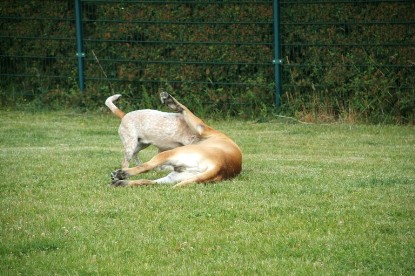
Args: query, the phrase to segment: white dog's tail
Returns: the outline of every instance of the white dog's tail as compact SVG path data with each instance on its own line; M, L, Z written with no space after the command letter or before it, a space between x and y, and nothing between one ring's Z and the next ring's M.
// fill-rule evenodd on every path
M121 97L121 94L117 94L112 96L111 96L106 99L105 104L117 117L121 119L125 116L125 112L122 111L112 102L115 101L120 97Z

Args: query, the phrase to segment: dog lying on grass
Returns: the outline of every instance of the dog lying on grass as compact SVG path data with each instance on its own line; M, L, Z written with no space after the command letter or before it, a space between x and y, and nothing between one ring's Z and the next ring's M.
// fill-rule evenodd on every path
M118 132L125 149L124 155L124 159L122 163L122 168L128 168L132 158L138 166L141 162L138 157L138 153L143 149L151 145L156 146L160 152L164 151L185 145L191 144L199 141L198 135L191 130L186 123L182 115L177 113L170 113L147 109L133 111L126 114L117 107L114 103L121 95L117 94L107 98L105 104L121 121Z
M181 113L188 127L195 133L199 135L200 141L196 143L175 148L171 150L160 152L149 161L132 168L126 168L114 171L111 175L113 186L135 186L155 184L176 184L172 187L181 187L193 183L201 183L217 181L231 178L239 174L242 169L242 152L236 143L223 133L210 127L197 117L186 107L179 102L166 92L160 94L161 101L175 111ZM138 180L126 180L128 177L147 172L163 165L173 166L174 170L166 176L159 179L153 180L142 179Z

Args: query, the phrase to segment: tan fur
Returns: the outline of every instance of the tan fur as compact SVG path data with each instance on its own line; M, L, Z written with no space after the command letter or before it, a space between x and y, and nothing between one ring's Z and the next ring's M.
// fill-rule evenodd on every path
M188 127L200 135L200 141L194 144L188 145L159 153L147 162L132 168L118 170L112 173L113 185L118 186L136 186L154 184L177 184L173 187L181 187L193 183L203 183L223 180L231 178L239 174L242 169L242 152L236 143L223 133L210 127L199 118L193 114L190 110L165 92L161 92L161 100L170 107L182 113ZM163 165L168 165L173 166L174 171L162 178L154 180L124 180L125 178L147 172Z

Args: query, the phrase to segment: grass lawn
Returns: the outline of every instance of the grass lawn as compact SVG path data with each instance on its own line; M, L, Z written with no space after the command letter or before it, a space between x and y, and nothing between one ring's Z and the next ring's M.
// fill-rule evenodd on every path
M244 155L243 173L235 179L215 184L195 185L180 189L171 189L171 185L133 188L109 188L110 172L120 167L122 159L122 146L117 133L119 121L111 114L27 113L0 111L0 210L0 275L100 274L105 275L263 275L346 275L415 275L415 131L413 127L391 126L290 124L279 120L263 123L236 121L209 121L211 125L230 135L242 148ZM157 152L153 147L140 152L141 160L147 160ZM153 179L163 172L152 172L145 176Z

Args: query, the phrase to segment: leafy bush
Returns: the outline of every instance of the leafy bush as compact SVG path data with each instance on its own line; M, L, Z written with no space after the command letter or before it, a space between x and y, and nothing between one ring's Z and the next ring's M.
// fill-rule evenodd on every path
M383 3L379 1L367 1L363 3L344 2L340 3L333 2L320 5L313 3L298 5L288 5L283 9L282 20L283 35L284 79L283 109L287 112L311 120L327 119L334 120L398 123L414 123L415 99L415 76L413 72L413 59L411 49L415 39L414 13L412 12L415 7L414 3Z
M36 102L39 107L57 108L74 106L91 109L102 108L104 99L111 93L122 93L129 104L125 108L159 108L158 94L162 89L173 93L200 114L248 118L268 116L276 111L274 106L273 27L272 2L198 1L160 1L143 3L139 1L82 1L84 36L86 90L77 94L77 68L74 14L74 1L7 1L1 3L0 31L2 38L0 59L2 80L0 94L1 105L6 106L21 101ZM415 99L415 76L413 72L413 45L415 41L414 13L415 3L398 1L328 2L318 4L313 2L284 1L281 5L281 31L283 64L281 106L278 112L311 121L333 121L389 123L414 123Z

